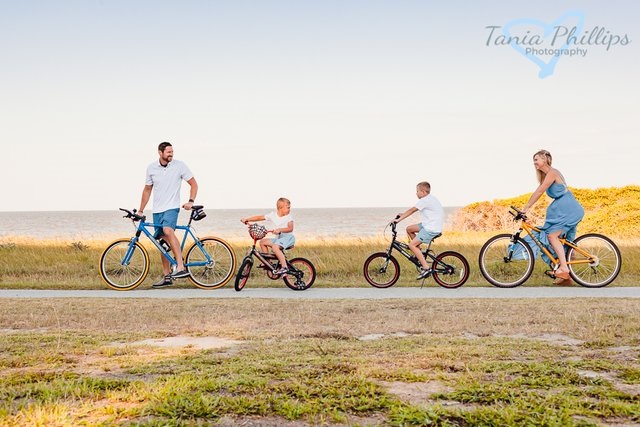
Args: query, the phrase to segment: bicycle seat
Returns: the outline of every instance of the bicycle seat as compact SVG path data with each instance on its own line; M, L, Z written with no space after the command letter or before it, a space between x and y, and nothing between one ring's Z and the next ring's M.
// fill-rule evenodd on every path
M295 244L287 247L286 248L282 247L282 251L285 251L293 249L295 246Z
M442 236L442 233L440 233L436 235L432 238L431 242L435 241L437 238Z

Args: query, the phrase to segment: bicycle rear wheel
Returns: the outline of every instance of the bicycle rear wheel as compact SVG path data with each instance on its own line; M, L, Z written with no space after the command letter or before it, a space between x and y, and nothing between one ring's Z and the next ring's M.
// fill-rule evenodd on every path
M99 266L100 275L107 286L113 289L122 291L134 289L144 281L148 273L150 264L148 252L138 241L131 245L131 239L121 239L111 243L104 251L101 256ZM128 261L124 260L128 257Z
M250 257L246 257L243 261L237 274L235 280L234 289L239 292L243 289L245 285L248 280L253 264L253 259Z
M199 240L201 247L196 243L189 248L186 254L185 261L185 265L187 269L191 274L189 278L192 283L198 287L204 289L216 289L225 285L231 278L235 269L236 260L234 252L230 245L220 238L214 237L206 237Z
M609 284L616 278L620 271L622 263L621 253L613 241L601 234L584 234L574 241L578 249L571 247L567 254L567 259L571 275L576 282L582 286L592 288L604 287ZM582 250L589 254L581 253Z
M392 286L398 281L400 273L400 267L398 262L393 256L383 252L373 254L365 261L363 271L365 278L370 285L379 288L387 288Z
M308 260L304 258L294 258L288 262L288 268L295 271L285 274L283 277L286 286L293 290L306 290L312 286L316 277L316 271L314 265ZM294 272L298 274L300 277L295 276Z
M497 287L504 288L510 288L519 286L529 278L533 271L535 261L532 250L525 241L519 240L513 244L512 240L513 236L509 234L499 234L489 239L483 246L480 251L478 260L481 273L488 282Z
M432 265L432 274L435 281L442 287L451 289L460 287L466 282L469 276L469 265L467 260L462 254L452 251L446 251L437 256Z

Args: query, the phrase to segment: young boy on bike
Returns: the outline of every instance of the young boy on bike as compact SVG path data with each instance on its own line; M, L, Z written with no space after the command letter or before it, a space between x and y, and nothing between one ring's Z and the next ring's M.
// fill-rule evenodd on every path
M292 247L295 243L295 238L293 234L294 222L292 215L290 214L291 204L289 200L281 197L277 200L275 212L273 211L265 215L258 215L245 218L241 218L241 222L247 224L248 222L268 220L272 222L274 226L273 232L277 237L269 240L263 239L260 240L260 247L262 252L267 252L271 249L279 261L282 267L274 273L280 275L288 273L287 264L283 250Z
M444 211L441 204L437 198L430 194L431 188L428 182L424 181L417 184L416 189L416 194L419 200L414 206L408 209L396 219L392 221L397 223L412 215L415 211L420 211L422 219L421 223L409 225L406 229L408 235L411 240L409 247L419 261L422 267L417 280L421 280L428 276L431 272L424 256L420 249L422 243L428 243L442 232L444 217Z

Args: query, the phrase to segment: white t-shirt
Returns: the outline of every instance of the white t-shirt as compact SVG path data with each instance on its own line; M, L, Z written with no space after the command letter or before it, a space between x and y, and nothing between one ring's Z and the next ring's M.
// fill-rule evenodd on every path
M180 208L180 193L181 183L183 179L186 181L190 180L193 176L186 164L178 160L173 160L164 167L156 160L147 167L145 185L153 185L153 212L156 213L164 212L171 209Z
M289 222L294 220L291 213L284 216L277 216L277 212L273 211L265 215L265 219L270 221L274 224L274 229L276 228L280 229L287 228Z
M414 206L414 207L420 211L422 220L422 225L426 230L434 232L442 232L444 219L444 211L439 200L430 194L418 200Z

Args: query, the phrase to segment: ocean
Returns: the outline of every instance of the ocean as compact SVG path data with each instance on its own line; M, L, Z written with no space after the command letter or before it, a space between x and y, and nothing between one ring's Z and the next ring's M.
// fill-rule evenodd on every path
M103 240L133 236L134 229L131 221L124 218L121 210L101 211L0 212L0 238L21 237L50 240ZM311 238L349 238L381 236L386 224L407 207L388 208L301 208L292 210L295 223L294 233L298 239ZM198 236L213 235L225 238L249 238L246 227L240 222L240 218L255 215L262 215L269 212L269 208L245 209L204 209L208 217L193 223ZM186 224L190 214L182 209L178 224ZM403 227L411 223L419 222L419 217L415 214L403 222ZM448 218L458 208L450 207L444 210Z

